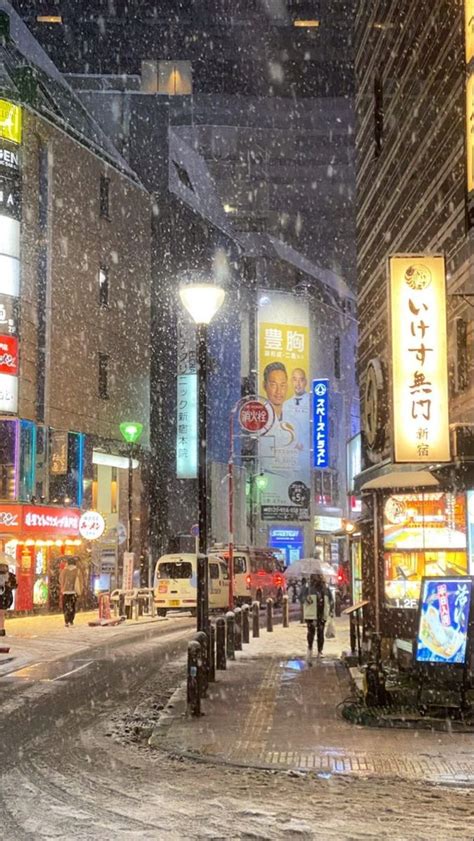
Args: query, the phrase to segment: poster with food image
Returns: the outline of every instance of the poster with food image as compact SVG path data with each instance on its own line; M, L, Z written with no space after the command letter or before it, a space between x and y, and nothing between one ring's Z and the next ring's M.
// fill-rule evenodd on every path
M451 550L465 550L467 542L466 535L466 508L465 495L442 492L425 492L427 493L395 494L387 498L384 505L384 549L397 551L438 549Z
M464 665L466 661L469 623L472 593L472 578L468 577L456 578L424 578L421 587L415 657L417 663L455 664Z

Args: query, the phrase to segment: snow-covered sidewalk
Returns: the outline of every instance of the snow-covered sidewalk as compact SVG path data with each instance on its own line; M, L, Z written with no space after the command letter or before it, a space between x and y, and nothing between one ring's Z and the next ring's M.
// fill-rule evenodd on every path
M451 783L474 783L473 735L363 728L349 724L340 717L337 707L350 693L350 683L346 669L339 659L341 650L348 647L348 626L345 618L337 619L337 638L326 642L323 659L314 659L311 668L305 663L306 627L293 622L288 630L276 625L272 634L261 630L259 639L252 639L228 666L226 671L217 673L217 681L209 687L208 696L202 703L203 716L199 720L186 717L185 686L175 694L152 737L151 744L169 751L229 764L312 772L321 775L346 774L364 776L393 777Z

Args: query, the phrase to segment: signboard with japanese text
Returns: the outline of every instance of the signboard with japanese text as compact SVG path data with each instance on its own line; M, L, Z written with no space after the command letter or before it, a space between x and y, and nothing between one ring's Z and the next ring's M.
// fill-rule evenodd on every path
M472 592L472 578L468 577L424 578L422 582L419 604L418 626L415 650L415 659L417 663L447 664L465 665L466 659Z
M66 475L68 468L68 432L64 431L52 430L50 432L50 472L54 475Z
M313 466L318 469L329 468L329 379L318 379L313 381L312 385L313 403Z
M445 462L450 460L447 359L445 266L443 256L397 255L389 259L392 376L392 406L395 462Z
M310 520L310 421L311 407L310 374L309 320L307 304L287 293L260 290L258 316L258 382L263 401L273 408L274 421L270 429L259 437L259 459L261 468L267 479L267 487L260 492L262 520L289 521Z
M12 374L0 373L0 412L11 413L15 414L18 409L18 377Z
M18 327L18 309L16 299L13 297L6 295L0 294L0 334L5 335L16 335Z
M467 189L470 194L474 189L474 72L470 72L466 81L466 162L467 184Z
M0 138L0 171L4 174L18 175L20 166L20 161L19 157L20 153L17 145L4 140Z
M195 327L186 321L178 323L177 370L177 403L176 436L176 471L178 479L196 479L198 474L198 382L195 343Z
M92 541L100 538L103 534L105 530L105 521L102 515L97 511L93 510L89 510L81 514L78 527L80 536L86 540Z
M467 65L474 59L474 0L464 0L465 20L465 59Z
M0 504L0 534L12 532L19 532L21 523L21 507L16 505Z
M5 100L0 100L0 137L17 144L21 144L22 134L22 112L19 106Z
M469 561L469 571L470 575L474 575L474 490L469 490L467 493L467 519L468 539Z
M123 557L123 566L122 589L127 591L133 589L134 561L134 553L130 552L124 552Z
M244 431L255 434L262 433L269 429L273 421L273 414L269 405L256 400L247 400L241 407L239 413L239 422L240 426Z
M0 335L0 373L6 374L17 375L18 373L18 340L15 336L7 335Z

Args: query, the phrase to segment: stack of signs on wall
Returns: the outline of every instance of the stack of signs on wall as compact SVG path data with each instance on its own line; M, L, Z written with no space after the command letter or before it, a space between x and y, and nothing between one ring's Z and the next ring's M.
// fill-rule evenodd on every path
M4 100L0 100L0 413L16 413L18 409L18 339L17 335L20 268L20 229L21 209L20 150L22 127L22 112L19 106Z
M259 391L263 399L272 405L276 417L271 429L259 438L259 451L260 469L264 471L267 481L266 487L261 493L260 519L268 521L306 521L310 519L310 428L311 394L309 388L310 378L309 317L306 303L288 294L260 289L258 318L259 336Z

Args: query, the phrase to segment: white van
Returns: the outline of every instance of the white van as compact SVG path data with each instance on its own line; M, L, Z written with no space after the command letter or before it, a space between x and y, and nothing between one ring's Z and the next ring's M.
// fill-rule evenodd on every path
M196 615L197 601L197 555L188 553L164 555L158 560L155 567L154 582L154 599L158 615L165 616L168 611L181 610L190 610L192 615ZM224 610L228 609L229 585L229 578L225 562L215 555L208 555L209 579L209 610Z
M234 572L234 602L237 606L257 600L263 608L267 598L271 597L275 605L280 606L286 590L286 581L284 575L284 565L271 548L261 548L235 545L233 554ZM229 553L228 547L217 544L211 550L228 564Z

